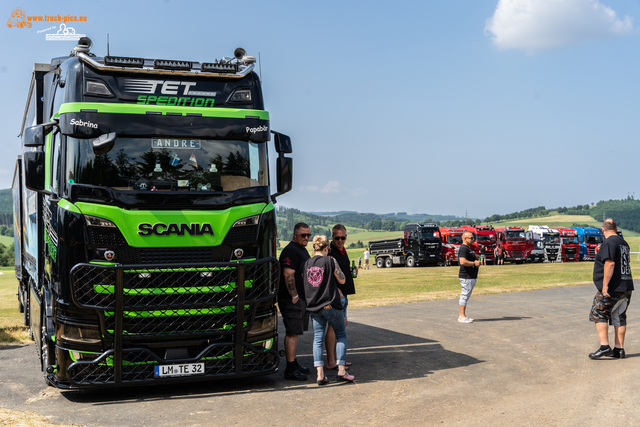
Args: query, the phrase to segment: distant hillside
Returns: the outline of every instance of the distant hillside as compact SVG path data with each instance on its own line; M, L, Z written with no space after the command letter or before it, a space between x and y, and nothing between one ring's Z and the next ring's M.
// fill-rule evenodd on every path
M339 217L344 220L347 219L366 223L374 219L379 219L383 221L387 219L391 219L397 221L406 221L423 222L429 218L429 222L434 222L449 220L464 220L465 218L452 215L417 214L407 214L407 212L387 213L380 214L370 213L360 213L353 211L336 211L334 212L309 212L309 213L320 216Z
M640 233L640 201L630 197L626 199L620 200L599 201L590 211L590 215L597 221L601 223L604 218L613 218L621 229L628 229Z
M12 190L10 189L2 189L4 190L0 190L0 213L11 213L12 211L13 200L12 197Z

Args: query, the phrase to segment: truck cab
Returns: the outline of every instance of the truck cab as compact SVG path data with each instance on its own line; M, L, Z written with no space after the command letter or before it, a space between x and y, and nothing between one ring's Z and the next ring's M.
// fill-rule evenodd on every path
M603 240L603 236L600 229L592 227L570 227L575 230L577 234L579 242L579 250L580 252L579 257L581 261L595 260L596 250L597 246L601 244Z
M495 229L491 225L463 226L464 230L474 234L474 243L471 247L477 255L480 256L480 245L484 246L486 259L487 264L493 264L495 260L495 249L498 241Z
M578 236L576 230L569 228L560 228L555 230L559 233L561 239L560 258L562 262L579 262L579 249Z
M417 265L436 264L440 261L441 245L441 241L439 227L434 223L422 224L417 223L413 224L406 224L403 237L404 245L404 251L407 257L414 257L417 261Z
M441 237L442 248L441 253L441 257L444 262L448 261L453 264L458 262L458 253L459 249L462 244L462 235L465 230L459 227L440 227L439 229Z
M521 227L507 227L495 229L498 241L502 244L505 250L505 261L510 261L519 264L523 263L527 258L531 250L532 243L527 238L525 230Z

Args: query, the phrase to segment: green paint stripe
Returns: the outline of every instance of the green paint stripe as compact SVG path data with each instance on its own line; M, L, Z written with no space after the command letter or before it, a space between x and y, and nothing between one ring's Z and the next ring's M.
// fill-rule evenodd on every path
M58 203L57 207L71 212L73 212L78 214L82 213L77 206L76 206L67 200L65 199L61 199Z
M165 295L179 295L202 294L228 292L237 288L235 282L231 282L227 285L217 286L193 287L165 288L147 288L139 289L123 288L123 295L134 296ZM94 291L99 294L115 294L115 286L109 285L93 285ZM254 282L247 280L249 281L245 281L245 288L252 288Z
M55 116L67 113L78 113L82 110L97 110L97 113L110 114L139 114L144 115L148 112L172 113L193 114L200 114L204 117L225 118L235 118L244 119L248 116L257 117L261 120L269 120L269 112L261 110L221 108L187 107L169 106L147 105L108 103L65 103L60 106L60 110Z
M146 318L167 317L197 316L202 315L210 315L231 313L235 311L235 306L224 306L226 307L214 308L170 310L139 311L123 311L123 317L127 318L136 319ZM106 317L110 317L114 316L114 312L105 311L104 314ZM249 305L244 305L245 310L249 308Z

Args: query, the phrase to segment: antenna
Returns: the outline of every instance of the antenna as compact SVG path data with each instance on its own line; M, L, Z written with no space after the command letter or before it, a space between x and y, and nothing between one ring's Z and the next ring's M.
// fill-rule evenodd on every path
M260 79L262 83L262 79L261 62L261 54L259 51L259 62L260 78Z
M107 56L110 56L109 51L109 34L107 34Z

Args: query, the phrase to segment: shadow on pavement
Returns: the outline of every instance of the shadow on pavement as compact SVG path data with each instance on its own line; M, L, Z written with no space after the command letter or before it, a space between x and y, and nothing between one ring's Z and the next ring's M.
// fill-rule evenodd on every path
M437 341L358 323L350 322L348 328L348 346L347 359L354 364L349 371L356 376L356 383L399 380L423 377L439 370L457 368L483 362L465 354L445 350ZM284 380L283 373L285 362L282 357L279 372L273 375L250 378L214 381L198 383L95 390L62 391L60 395L72 402L99 405L108 405L135 402L149 402L168 399L172 402L184 399L201 399L217 396L293 390L313 392L327 388L317 386L315 381L316 375L313 365L312 348L313 332L300 336L298 346L298 360L304 366L308 366L312 371L307 381L301 382ZM326 374L330 381L329 386L349 386L349 384L335 382L337 371L327 371ZM279 341L282 349L282 335Z
M531 317L510 317L504 316L506 317L499 318L479 319L474 319L474 323L477 322L482 322L501 321L510 321L514 320L531 319Z

